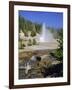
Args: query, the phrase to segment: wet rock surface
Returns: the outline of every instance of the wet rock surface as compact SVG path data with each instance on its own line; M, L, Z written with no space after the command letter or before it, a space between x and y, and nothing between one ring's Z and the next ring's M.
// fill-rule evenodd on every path
M45 78L48 77L46 78L51 77L62 77L63 75L63 63L57 60L55 59L57 58L52 57L49 53L54 51L55 50L48 51L50 50L42 50L42 51L28 52L24 52L25 54L24 58L20 59L19 62L19 79L23 79L36 78ZM33 60L32 57L34 57ZM34 60L33 61L34 58L36 59Z

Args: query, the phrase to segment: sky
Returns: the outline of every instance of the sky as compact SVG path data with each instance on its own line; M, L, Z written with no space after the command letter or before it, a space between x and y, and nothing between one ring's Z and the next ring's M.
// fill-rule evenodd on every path
M26 11L22 10L24 11L20 10L19 13L19 15L25 18L26 19L31 21L35 23L42 23L40 24L45 23L46 25L46 26L55 28L60 29L58 28L63 28L63 13L59 12L47 12L33 11Z

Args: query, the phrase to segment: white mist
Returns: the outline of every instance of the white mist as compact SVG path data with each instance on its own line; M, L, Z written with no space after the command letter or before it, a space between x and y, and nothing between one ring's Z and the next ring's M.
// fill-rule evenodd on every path
M54 42L55 38L54 40L53 34L46 28L46 26L44 22L42 26L42 31L40 37L40 42Z

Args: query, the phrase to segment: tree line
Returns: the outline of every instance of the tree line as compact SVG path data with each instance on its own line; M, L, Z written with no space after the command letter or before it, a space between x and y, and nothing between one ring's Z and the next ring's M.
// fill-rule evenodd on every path
M36 33L40 33L41 31L41 29L42 25L37 23L34 23L29 20L28 20L21 16L19 16L19 33L22 29L22 32L26 35L24 36L28 36L28 31L32 32L31 33L32 38L34 36L36 36Z

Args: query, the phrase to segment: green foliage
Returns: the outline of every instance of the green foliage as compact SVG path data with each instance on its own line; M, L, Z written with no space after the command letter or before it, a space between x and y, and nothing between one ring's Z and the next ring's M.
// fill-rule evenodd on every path
M25 19L24 17L20 16L19 17L19 33L21 29L25 34L27 36L28 31L30 31L34 34L31 35L33 36L37 35L34 33L40 33L41 27L41 25L36 23L32 23L31 21ZM26 34L26 32L27 32L27 33Z
M23 49L24 46L25 48L25 44L22 43L22 40L20 40L19 43L19 49Z
M36 32L35 31L31 31L31 35L32 37L36 36Z
M35 39L33 39L33 45L36 45L37 43Z
M28 37L28 33L25 29L24 31L24 35L27 37Z
M29 35L32 37L36 36L37 33L40 33L41 29L41 25L36 23L33 23L30 21L21 16L19 16L19 34L21 31L22 29L22 31L27 38L30 31L31 34ZM35 43L37 43L35 39L33 41L31 40L28 41L28 46L35 45L37 44ZM19 37L20 45L19 44L20 48L22 48L26 46L22 44L22 39L21 41Z
M59 44L58 49L56 49L54 53L49 53L58 60L61 61L63 60L63 30L62 29L58 31L58 40L57 40Z
M41 27L43 27L39 24L35 24L36 32L39 33L41 32Z
M33 45L32 44L31 38L30 40L29 38L28 45L29 46Z
M58 60L62 61L63 59L63 50L59 48L59 49L56 50L54 54L57 59Z
M25 27L24 22L25 24L25 19L20 16L19 17L19 33L21 29L22 31Z

